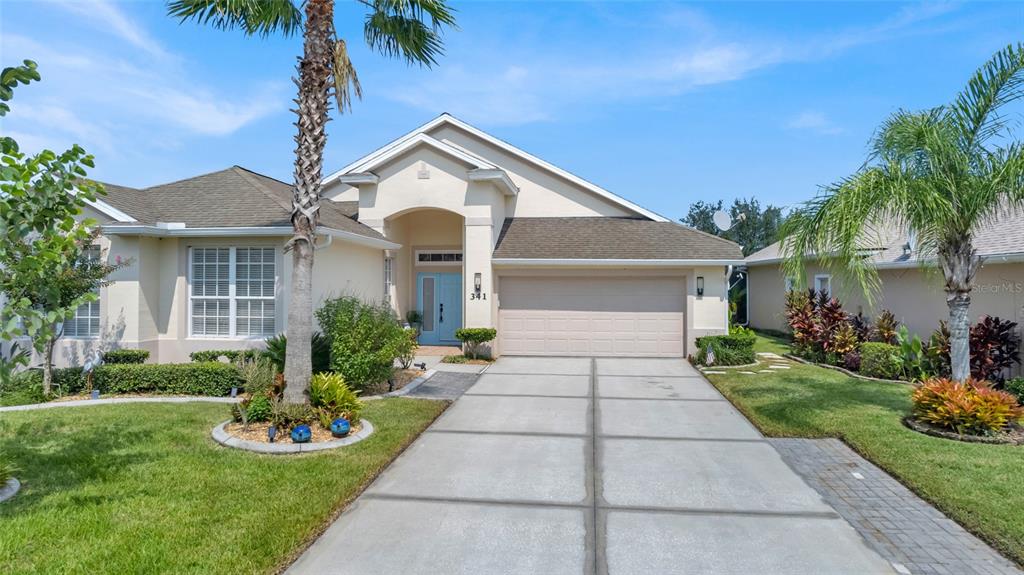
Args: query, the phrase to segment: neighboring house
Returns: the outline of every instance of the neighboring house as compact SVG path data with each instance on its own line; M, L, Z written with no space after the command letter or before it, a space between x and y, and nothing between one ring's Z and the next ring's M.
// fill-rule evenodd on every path
M313 282L314 305L331 295L352 294L367 300L388 300L403 319L411 309L422 312L422 344L457 344L454 331L460 327L496 327L500 336L492 345L493 354L522 355L683 356L693 352L695 337L728 331L726 277L731 266L743 263L738 245L668 220L445 114L325 178ZM115 284L103 289L98 304L83 306L56 352L60 365L78 363L89 348L136 347L150 350L152 362L187 361L189 353L201 349L259 347L267 336L285 331L291 263L283 247L290 236L291 186L236 166L222 171L145 189L107 185L108 194L87 214L102 222L101 248L108 259L133 261L114 275Z
M861 312L873 319L880 310L890 310L912 332L926 339L948 315L942 272L935 267L933 259L915 252L914 241L907 233L891 230L865 250L865 255L878 271L881 288L874 298L873 305L867 305L861 289L809 260L804 285L827 290L842 301L846 310L854 314ZM991 315L1020 323L1024 316L1024 214L1012 212L1002 214L976 232L974 245L984 262L975 279L970 311L973 322L983 315ZM756 328L780 330L787 329L784 313L785 292L795 283L781 271L780 243L776 243L748 256L746 263L748 273L749 325Z

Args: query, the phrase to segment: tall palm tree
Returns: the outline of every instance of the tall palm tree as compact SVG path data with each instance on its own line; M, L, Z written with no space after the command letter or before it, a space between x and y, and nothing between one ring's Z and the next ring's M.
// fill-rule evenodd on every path
M976 72L952 104L918 112L898 111L886 120L873 138L868 162L856 173L825 188L817 197L798 208L783 227L784 270L792 277L803 278L804 258L810 253L856 281L868 297L881 286L876 272L865 256L866 239L878 230L897 228L910 231L926 265L938 266L944 278L949 312L952 376L962 382L970 375L969 338L969 310L973 280L982 262L973 243L977 228L1005 211L1024 208L1024 147L1013 138L1003 107L1024 95L1024 43L1002 49Z
M222 29L239 29L247 35L268 35L278 33L289 36L299 31L303 33L303 54L298 63L296 124L293 207L291 216L294 232L287 245L292 251L293 266L291 294L288 316L284 400L289 403L308 402L308 388L311 375L312 300L311 281L321 188L321 174L331 91L341 114L351 109L352 97L362 98L360 84L343 39L337 37L334 21L334 0L173 0L168 3L168 14L183 21L192 20ZM364 39L370 47L388 57L402 58L408 63L431 67L443 50L441 35L445 26L454 27L454 13L443 0L357 0L369 10L364 22Z

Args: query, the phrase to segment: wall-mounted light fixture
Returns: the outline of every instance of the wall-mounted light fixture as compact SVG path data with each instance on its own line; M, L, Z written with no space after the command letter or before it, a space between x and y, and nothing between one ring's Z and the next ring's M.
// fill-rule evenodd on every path
M482 273L475 273L474 278L474 290L477 295L481 294L482 286Z
M704 296L704 277L699 275L696 279L696 291L698 296Z

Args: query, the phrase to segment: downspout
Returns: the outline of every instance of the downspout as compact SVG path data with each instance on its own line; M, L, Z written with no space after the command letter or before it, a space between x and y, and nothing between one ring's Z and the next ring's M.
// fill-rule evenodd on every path
M726 267L724 284L726 285L725 298L725 323L726 327L725 332L727 336L729 334L731 325L730 319L730 293L731 289L730 280L733 268L731 264Z

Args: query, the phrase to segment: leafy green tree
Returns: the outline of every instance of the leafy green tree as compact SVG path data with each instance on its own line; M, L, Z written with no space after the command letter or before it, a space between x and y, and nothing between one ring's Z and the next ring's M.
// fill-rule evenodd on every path
M48 343L57 338L63 321L73 316L80 305L93 301L97 298L96 292L71 289L72 278L80 278L83 253L94 237L96 221L81 218L84 206L104 193L102 186L87 179L86 168L94 167L94 158L77 145L59 155L46 149L34 155L23 154L14 138L4 137L0 139L0 291L4 295L0 318L0 338L6 341L23 336L30 336L37 351L44 352ZM15 86L40 79L34 62L26 60L22 66L4 69L0 75L0 117L7 114ZM0 361L25 363L28 359L22 353ZM8 367L0 370L0 376L9 377L13 370ZM44 379L44 393L49 394L48 379Z
M334 19L335 0L173 0L168 3L169 14L182 20L193 20L223 29L238 29L248 35L292 34L301 31L303 36L303 54L298 63L297 121L292 218L293 236L288 243L293 255L292 282L288 318L284 400L289 403L307 403L311 369L310 345L313 331L312 276L315 237L320 203L321 175L331 92L341 113L351 109L352 96L361 98L361 87L344 40L337 37ZM366 44L387 57L400 58L411 64L431 66L442 52L442 30L455 24L454 13L443 0L359 0L368 10L363 27Z
M784 217L781 208L769 204L762 209L760 202L755 198L736 198L728 211L733 225L727 230L720 230L712 219L716 211L724 211L724 201L720 200L714 203L701 201L691 204L687 216L681 219L682 222L698 230L728 239L742 246L744 257L777 241Z
M1016 44L999 51L973 75L953 103L924 111L897 111L884 122L873 139L868 161L861 170L827 187L791 215L783 228L786 273L802 279L805 256L812 255L856 281L869 299L880 286L877 272L863 256L863 248L880 230L909 229L924 265L938 266L944 279L949 315L952 376L962 382L970 375L969 309L974 278L983 261L974 247L975 231L1002 211L1024 208L1024 146L1013 138L1004 107L1024 95L1024 44Z

